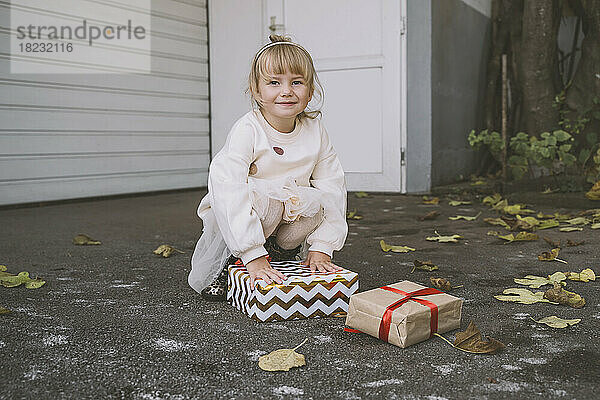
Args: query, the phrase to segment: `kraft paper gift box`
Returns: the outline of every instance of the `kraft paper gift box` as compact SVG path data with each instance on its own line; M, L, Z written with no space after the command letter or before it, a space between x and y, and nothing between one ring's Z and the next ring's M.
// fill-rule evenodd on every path
M272 283L267 285L265 281L261 279L255 281L255 289L251 288L249 275L244 265L231 265L228 269L228 286L227 301L235 307L256 321L265 322L332 316L345 316L347 312L350 296L358 290L358 274L345 269L339 272L311 272L309 267L301 265L299 261L286 261L284 262L270 262L271 266L286 275L287 279L281 284Z
M433 288L429 288L409 281L404 281L353 295L350 300L349 309L346 321L347 326L381 339L397 346L404 348L430 338L434 332L443 333L459 328L461 318L462 300Z

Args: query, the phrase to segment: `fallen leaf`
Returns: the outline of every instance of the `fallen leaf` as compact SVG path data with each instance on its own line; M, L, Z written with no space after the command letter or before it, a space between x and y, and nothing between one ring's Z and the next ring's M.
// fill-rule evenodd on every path
M574 247L582 245L586 242L584 241L575 242L570 239L567 239L567 247Z
M560 225L559 221L555 219L548 219L546 220L540 221L540 222L536 227L537 230L540 230L552 228L556 227Z
M492 377L488 377L487 379L489 383L496 384L499 382L494 378Z
M513 205L508 205L504 207L502 209L505 213L514 215L519 214L533 214L537 213L533 210L528 209L524 208L525 206L521 204L517 204Z
M540 213L536 214L536 218L541 219L551 219L555 218L555 215L545 214L542 212L538 212Z
M566 232L583 231L583 228L581 227L570 226L568 227L564 227L559 229L559 231Z
M560 250L560 248L555 248L548 252L543 252L539 255L538 256L538 260L543 261L556 261L561 262L566 264L568 263L564 260L557 258L559 254Z
M560 240L556 241L556 242L551 239L547 237L543 237L544 241L549 244L551 248L559 248L561 247L560 244L561 243Z
M445 236L439 235L438 231L434 232L439 236L427 237L426 236L426 240L431 241L437 241L440 243L454 243L458 242L459 239L462 239L462 236L456 234L449 236Z
M23 285L28 289L35 289L39 288L47 282L39 278L34 279L30 278L29 273L24 271L16 275L14 275L7 273L2 273L0 276L0 285L6 287L15 287ZM7 270L4 268L3 272Z
M304 355L296 352L299 347L306 343L307 339L305 339L301 344L292 349L280 349L259 357L258 365L262 370L269 371L289 371L291 368L304 366L306 363Z
M560 221L564 221L568 220L572 218L572 215L568 214L564 214L556 213L554 214L554 218Z
M470 201L464 201L454 200L450 200L449 203L450 206L454 206L469 205L473 203Z
M498 193L495 193L494 195L488 196L485 197L482 202L484 205L488 205L492 206L496 204L502 200L502 196Z
M414 266L412 270L411 269L411 273L415 271L415 269L431 272L439 269L439 267L435 265L430 261L429 260L425 261L415 260L413 261Z
M553 302L569 306L575 308L582 308L585 304L585 299L578 294L564 290L562 286L555 284L553 288L547 290L544 294L544 298Z
M431 205L438 205L439 203L439 199L440 198L436 197L423 196L422 200L422 204Z
M546 317L539 320L531 319L537 323L544 324L550 327L557 328L565 328L569 326L575 325L581 321L581 319L573 319L569 320L560 318L554 315L552 316Z
M429 220L433 220L439 216L440 214L438 211L435 210L421 216L419 216L416 218L421 221Z
M10 313L10 310L4 307L0 306L0 315L6 314Z
M441 290L447 291L451 291L452 290L452 286L449 280L439 277L440 278L430 277L430 281L433 286Z
M544 297L544 292L536 292L534 293L529 290L521 288L508 288L503 291L503 295L495 295L494 298L501 301L506 301L515 302L523 304L532 304L540 302L553 303Z
M78 245L99 245L102 243L99 241L95 240L84 234L79 234L73 238L73 244Z
M596 277L596 276L593 270L589 268L583 270L579 273L571 272L566 272L564 273L567 278L567 279L575 281L587 282L591 281L595 281Z
M492 354L506 347L503 343L491 337L484 340L480 331L476 325L471 320L465 332L457 332L453 346L467 352L479 354Z
M468 216L458 215L453 217L449 217L449 220L460 220L473 221L477 219L481 214L481 212L480 212L475 216Z
M510 227L503 219L499 218L485 218L484 221L485 222L492 225L501 226L505 227L506 229L510 229Z
M153 252L153 253L157 255L161 255L165 258L170 256L173 252L186 253L182 251L177 249L170 245L164 244L156 248Z
M368 193L364 192L360 191L362 192L356 192L355 195L357 198L364 198L369 196Z
M556 283L561 283L568 278L563 272L557 272L547 277L544 277L532 275L528 275L521 279L517 278L513 278L515 283L523 285L528 286L536 289L548 284L553 285Z
M380 246L383 251L386 252L390 251L395 252L402 253L406 253L410 251L415 251L415 249L407 246L391 245L386 244L384 240L380 240Z
M558 189L552 189L551 187L547 187L544 191L540 192L543 194L549 194L554 193L560 190Z
M565 221L563 221L571 225L586 225L590 223L590 222L587 218L583 217L577 217Z
M363 218L361 215L358 215L356 210L351 211L347 212L347 214L346 218L348 219L359 220Z
M590 228L593 229L600 229L600 223L595 223L591 225Z
M493 209L498 211L502 211L504 208L508 206L508 200L504 199L500 201L493 205L492 206Z
M593 200L600 200L600 181L597 181L592 187L585 195L588 199Z
M537 234L526 232L520 232L515 235L514 234L502 235L496 236L499 238L505 240L509 243L516 241L534 241L539 239L539 236Z
M500 232L496 231L488 231L486 234L486 235L491 236L496 236L500 235Z

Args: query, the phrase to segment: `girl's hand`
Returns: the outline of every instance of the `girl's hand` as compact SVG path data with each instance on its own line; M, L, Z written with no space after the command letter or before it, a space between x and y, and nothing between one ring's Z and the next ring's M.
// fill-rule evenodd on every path
M301 263L304 265L309 265L311 272L319 271L320 272L337 272L342 270L342 268L336 265L331 262L331 257L327 254L316 251L309 251L306 260Z
M263 279L267 284L271 284L274 281L279 284L283 283L283 282L287 277L282 273L278 271L271 267L265 256L253 260L249 262L246 266L246 268L249 273L250 277L251 287L254 288L255 281L258 279Z

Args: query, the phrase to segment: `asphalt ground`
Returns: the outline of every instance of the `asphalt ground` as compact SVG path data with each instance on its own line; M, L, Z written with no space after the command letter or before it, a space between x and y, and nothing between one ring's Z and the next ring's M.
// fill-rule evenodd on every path
M343 332L344 318L329 318L270 323L255 323L228 304L204 302L187 284L189 260L202 226L194 211L204 191L174 193L0 210L0 262L11 272L27 271L48 281L41 289L0 288L0 305L12 311L0 317L0 399L214 399L278 398L317 399L538 399L596 399L600 378L600 282L569 282L567 288L584 296L587 303L582 310L541 303L529 305L501 302L492 297L515 285L512 278L590 267L600 273L600 229L566 233L552 229L539 232L555 240L586 241L582 246L562 248L560 255L568 264L537 261L537 255L550 248L543 240L506 244L486 232L499 229L485 224L482 219L498 215L470 194L473 205L451 207L444 196L439 205L424 205L420 196L373 194L361 199L349 193L349 207L364 218L349 221L350 231L345 247L335 255L335 262L360 274L360 292L406 279L427 285L431 273L411 270L414 259L433 261L440 269L433 274L465 286L451 292L464 300L462 330L472 321L486 334L503 342L507 348L495 355L473 355L456 350L437 337L402 350L368 335ZM306 356L306 366L285 372L265 372L258 368L257 357L277 349L294 347L308 337L308 342L297 351ZM530 203L530 208L548 213L558 211L576 213L583 209L568 209L574 204L600 208L600 203L571 202L568 196L545 195L540 207ZM567 329L554 329L532 321L551 315L583 321ZM417 250L409 253L384 253L379 246L380 239L395 245L409 245ZM151 253L158 245L167 243L185 251L164 259ZM424 240L435 233L463 235L461 243L437 243ZM80 232L103 242L98 246L74 246L71 239ZM451 221L447 217L459 214L472 216L482 212L477 221ZM416 217L437 209L441 214L436 220L418 221ZM452 341L456 331L443 335Z

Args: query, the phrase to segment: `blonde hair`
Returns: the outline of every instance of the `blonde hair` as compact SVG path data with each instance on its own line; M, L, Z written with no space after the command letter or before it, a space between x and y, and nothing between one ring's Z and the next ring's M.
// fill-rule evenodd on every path
M313 119L321 115L320 109L322 104L323 96L323 89L318 79L311 56L304 48L297 44L292 42L290 38L284 36L274 35L270 35L269 38L271 42L263 47L258 51L253 59L248 79L248 85L247 92L249 92L253 106L262 107L258 100L259 96L259 83L261 79L269 81L272 74L282 74L288 71L294 74L301 75L305 81L310 93L312 97L311 103L315 104L314 108L309 104L306 110L296 116L300 120L305 117ZM287 44L273 45L273 43L285 42Z

